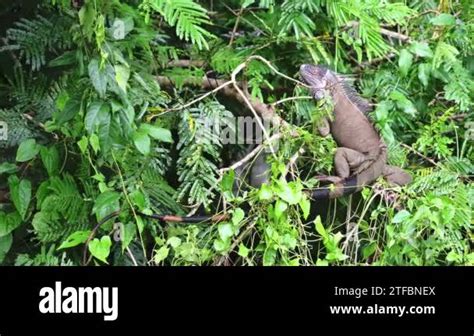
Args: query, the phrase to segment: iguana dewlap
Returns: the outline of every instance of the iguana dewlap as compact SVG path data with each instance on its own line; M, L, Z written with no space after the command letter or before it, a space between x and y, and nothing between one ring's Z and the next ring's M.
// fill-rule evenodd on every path
M334 105L334 111L332 120L323 120L323 124L319 129L321 135L325 136L331 133L338 146L335 154L334 163L336 175L323 178L334 183L334 188L317 190L312 192L313 198L333 198L352 193L375 181L379 177L383 175L391 184L404 185L411 182L411 176L400 168L387 165L387 151L386 146L373 125L366 115L370 109L369 104L358 95L345 79L324 67L315 65L303 64L300 69L300 73L303 79L310 87L313 97L318 100L323 99L327 92L331 95Z

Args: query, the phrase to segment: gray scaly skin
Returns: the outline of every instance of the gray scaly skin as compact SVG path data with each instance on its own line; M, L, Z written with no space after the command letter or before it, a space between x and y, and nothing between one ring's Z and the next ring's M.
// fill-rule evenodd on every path
M334 114L331 120L323 120L323 125L319 129L321 135L326 136L331 133L338 146L334 160L336 175L319 178L334 183L334 188L325 188L311 192L314 199L326 198L334 198L361 190L365 186L370 184L383 175L389 183L397 185L405 185L411 182L411 176L400 168L387 165L387 151L386 146L375 128L366 115L370 108L367 102L362 99L346 82L342 77L322 66L303 64L300 69L300 73L305 83L310 86L311 93L316 100L322 100L328 91L334 101Z

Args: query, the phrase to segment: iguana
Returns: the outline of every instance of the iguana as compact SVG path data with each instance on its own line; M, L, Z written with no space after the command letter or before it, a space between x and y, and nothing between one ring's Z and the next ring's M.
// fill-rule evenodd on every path
M323 176L318 178L322 181L328 181L334 183L334 188L324 188L312 191L311 196L316 199L327 198L334 198L355 192L361 189L383 175L389 183L397 185L405 185L411 182L411 176L399 167L387 165L387 147L366 114L371 110L369 104L359 96L352 86L341 76L322 66L303 64L300 68L300 74L305 83L310 86L312 96L317 100L322 100L329 92L334 104L334 111L331 119L324 119L318 130L323 137L331 133L338 146L334 159L336 176Z
M370 107L368 103L357 94L344 78L324 67L320 66L304 64L300 69L301 78L310 86L313 97L318 101L325 97L326 92L330 93L334 102L334 114L331 120L325 119L319 131L322 136L327 136L330 132L339 146L334 157L336 176L325 176L319 178L334 183L334 188L323 188L309 192L313 199L334 198L355 192L361 189L383 175L391 184L404 185L411 182L411 176L400 168L387 165L387 149L385 144L367 116ZM136 213L141 216L167 222L195 223L204 222L217 222L229 219L227 214L208 216L197 216L185 217L174 215L149 215ZM260 184L269 178L264 171L268 166L262 156L258 160L257 168L253 167L251 174L255 184ZM120 211L107 216L98 223L91 234L91 239L99 227L110 219L118 216Z

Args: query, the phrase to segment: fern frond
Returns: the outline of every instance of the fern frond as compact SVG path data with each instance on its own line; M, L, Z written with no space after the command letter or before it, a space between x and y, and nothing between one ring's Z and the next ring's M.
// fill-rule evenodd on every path
M9 148L17 146L26 139L33 138L37 137L40 133L32 127L27 123L26 119L22 117L20 111L15 108L11 109L0 109L0 121L5 123L6 128L2 129L6 136L1 138L0 143L0 148Z
M220 150L222 146L221 140L216 129L219 125L214 124L232 116L230 112L226 110L224 106L215 101L209 101L196 107L186 110L182 114L179 130L180 140L178 144L178 150L180 150L180 156L177 163L178 167L178 178L181 183L178 193L178 199L182 199L188 194L188 204L201 203L207 205L215 194L209 190L217 184L217 173L218 169L217 164L221 162L220 155Z
M178 37L197 45L199 49L209 48L207 40L214 37L211 33L202 27L202 25L210 25L211 23L207 14L207 10L197 3L191 0L147 0L142 5L142 7L150 7L162 15L163 17L170 26L176 27L176 33Z
M83 199L72 176L66 174L63 178L57 177L52 177L44 190L41 199L38 200L39 210L35 215L32 222L33 227L40 241L45 242L53 242L65 238L72 233L90 227L88 220L88 215L90 211L90 207Z
M1 51L16 49L20 51L20 59L25 59L26 64L30 65L33 71L38 70L47 63L46 56L47 52L54 52L68 48L71 44L71 40L67 33L73 21L67 16L55 16L48 18L39 15L34 19L28 19L22 18L14 24L15 28L8 29L6 34L8 42L8 46L0 50Z

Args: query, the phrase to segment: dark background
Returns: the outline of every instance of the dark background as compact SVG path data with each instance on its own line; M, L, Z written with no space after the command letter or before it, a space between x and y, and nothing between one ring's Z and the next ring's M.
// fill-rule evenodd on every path
M302 328L308 330L307 335L357 335L385 335L394 331L401 335L438 335L441 330L446 330L446 335L472 335L474 331L473 288L474 268L428 268L424 267L410 268L391 267L289 268L107 268L5 268L0 268L1 303L0 308L0 332L2 336L35 334L42 335L60 334L65 335L73 334L94 335L113 333L143 335L147 329L154 334L174 335L188 332L192 335L206 334L213 331L224 335L230 333L253 334L256 328L262 328L265 335L271 335L275 331L296 335L301 334ZM41 314L38 309L40 287L54 287L54 281L62 281L62 286L85 287L119 286L119 315L116 321L104 323L102 314L77 314L73 315L57 314ZM393 315L329 315L329 304L366 305L376 303L383 305L436 305L436 315L415 315L400 317ZM436 286L436 296L405 296L365 297L358 299L351 297L333 297L334 286L342 287L401 286Z

